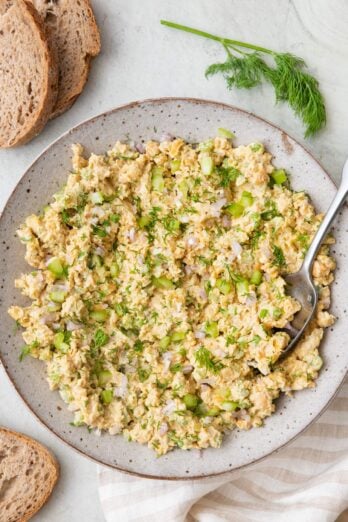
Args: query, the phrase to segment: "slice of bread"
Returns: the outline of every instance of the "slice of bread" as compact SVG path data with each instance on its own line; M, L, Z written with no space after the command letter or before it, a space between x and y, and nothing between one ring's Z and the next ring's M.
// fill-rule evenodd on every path
M59 474L59 465L53 455L44 447L36 441L22 434L0 427L0 522L26 522L42 507L50 495L57 481Z
M97 55L100 51L100 35L89 0L31 0L33 4L41 16L47 28L48 35L52 48L57 50L59 66L59 75L58 96L56 104L51 116L53 118L64 112L71 106L82 91L87 81L92 57Z
M25 0L0 0L0 91L1 95L0 118L0 147L9 147L25 143L36 135L43 128L50 116L57 99L58 67L47 42L44 25L31 3Z

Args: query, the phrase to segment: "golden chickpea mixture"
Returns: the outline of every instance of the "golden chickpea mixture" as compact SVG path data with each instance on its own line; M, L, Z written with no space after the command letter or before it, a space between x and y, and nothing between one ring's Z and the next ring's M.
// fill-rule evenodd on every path
M161 455L177 446L183 449L220 446L224 432L234 428L247 429L258 426L275 410L274 402L280 393L312 387L322 363L318 350L324 329L335 321L328 311L335 264L329 253L330 237L321 249L313 268L315 283L320 287L320 298L316 316L293 353L277 363L290 338L283 329L299 309L299 303L285 293L284 274L297 271L321 219L314 209L305 193L292 191L285 171L272 166L271 156L259 142L234 148L228 131L220 129L220 137L195 145L176 139L159 143L152 140L137 149L119 142L105 155L84 157L82 146L74 145L73 167L66 184L41 214L29 216L17 233L26 247L26 260L35 270L16 279L16 286L33 301L26 307L12 306L8 312L22 326L25 343L20 359L29 354L46 362L49 388L58 390L74 416L74 424L123 435L129 440L147 444Z

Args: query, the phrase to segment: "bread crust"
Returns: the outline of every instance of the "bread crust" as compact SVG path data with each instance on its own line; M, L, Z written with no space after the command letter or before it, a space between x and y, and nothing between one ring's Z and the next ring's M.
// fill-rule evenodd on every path
M57 49L59 68L58 97L54 108L51 114L52 119L69 109L81 93L88 79L92 58L99 54L101 46L100 39L100 35L91 5L90 0L60 0L52 2L44 0L31 0L33 4L39 13L48 30L48 36L50 40L51 47ZM65 59L71 51L72 47L69 48L69 40L62 42L61 39L63 19L68 19L75 21L77 29L83 37L80 42L81 47L80 54L81 66L74 78L70 89L66 88L68 81L72 78L66 78L67 74L64 68ZM75 48L75 42L70 39L70 45ZM78 19L76 13L82 14ZM80 26L78 24L75 20L79 20ZM73 34L71 38L77 35Z
M25 435L0 426L0 437L6 437L9 441L14 440L18 443L23 445L23 444L34 450L39 454L40 458L44 460L51 470L50 475L46 482L46 486L45 491L35 505L27 510L23 517L19 519L15 522L26 522L40 510L42 506L46 503L52 492L58 480L60 471L59 463L52 453L44 446L35 440ZM0 513L0 519L1 517L1 511Z
M14 137L10 135L7 140L0 137L0 147L4 148L17 146L26 143L39 133L45 125L49 119L57 99L58 91L58 65L51 50L47 37L45 28L40 17L31 3L27 0L14 0L18 7L22 9L23 15L33 27L33 31L36 35L35 43L39 45L43 51L45 59L44 62L44 70L42 74L44 81L42 87L42 91L40 105L33 115L29 117L21 133Z

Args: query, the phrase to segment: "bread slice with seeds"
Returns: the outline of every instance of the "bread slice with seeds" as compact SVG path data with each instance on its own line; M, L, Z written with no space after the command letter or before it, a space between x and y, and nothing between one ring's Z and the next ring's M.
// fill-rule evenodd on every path
M1 95L0 118L0 147L10 147L22 144L28 141L41 131L51 114L57 98L58 67L50 49L46 36L44 25L31 3L25 0L0 0L0 91Z
M100 52L100 35L89 0L31 0L33 4L41 16L46 26L48 35L52 48L57 50L59 66L59 91L57 101L51 116L52 118L64 112L71 106L82 91L88 78L92 58Z
M43 446L36 441L22 434L0 427L0 522L26 522L42 507L49 497L59 477L59 466L54 456Z

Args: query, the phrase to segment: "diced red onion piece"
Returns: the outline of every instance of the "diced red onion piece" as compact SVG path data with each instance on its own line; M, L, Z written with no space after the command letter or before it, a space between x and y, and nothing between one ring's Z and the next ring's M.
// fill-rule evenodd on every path
M233 240L232 243L232 249L235 255L238 256L242 253L242 247L237 241Z
M122 374L121 375L121 382L120 386L115 388L114 391L114 396L117 397L125 398L127 394L128 379L127 379L126 375Z
M145 148L143 143L140 142L135 144L135 147L138 152L142 154L145 152Z
M192 372L194 368L192 365L188 365L184 366L182 370L183 374L188 374Z
M163 422L160 426L158 432L160 436L161 436L165 435L168 431L168 424L165 422Z

